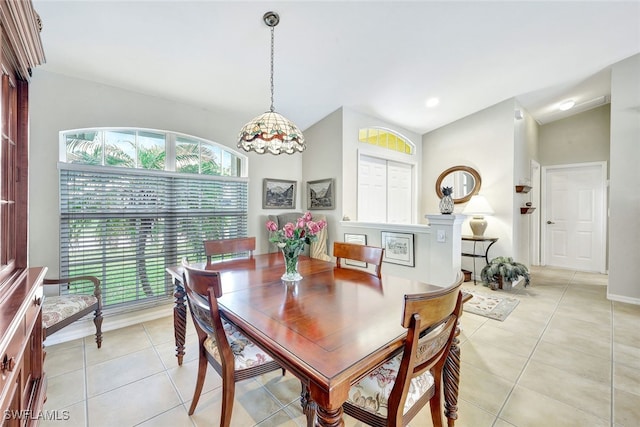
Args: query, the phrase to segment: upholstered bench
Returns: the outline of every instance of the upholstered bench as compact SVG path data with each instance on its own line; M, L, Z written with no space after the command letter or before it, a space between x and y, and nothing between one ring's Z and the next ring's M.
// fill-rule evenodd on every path
M54 279L43 279L46 290L42 310L44 340L48 336L94 311L94 323L96 327L96 339L97 347L101 348L102 338L101 326L103 321L100 281L96 276L79 276L70 278ZM46 285L58 285L54 290L57 295L46 296L51 286ZM67 293L61 293L62 288L67 288Z

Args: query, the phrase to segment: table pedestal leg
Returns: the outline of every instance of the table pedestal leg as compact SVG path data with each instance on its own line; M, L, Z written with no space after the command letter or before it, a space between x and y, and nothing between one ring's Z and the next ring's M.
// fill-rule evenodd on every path
M186 316L185 293L184 287L180 281L175 280L175 291L174 295L175 299L174 314L174 331L176 350L176 356L178 360L178 365L182 365L184 353L186 330Z
M329 410L319 406L317 408L317 415L316 426L327 427L344 427L343 413L342 406L341 406L334 410Z
M459 390L460 368L460 354L459 341L458 337L460 333L459 321L456 329L455 336L452 343L449 355L446 360L443 371L444 396L445 404L445 415L447 418L448 427L453 427L457 418L458 406L457 406Z
M301 400L301 404L303 412L306 416L307 420L307 427L314 427L316 418L317 405L311 400L309 392L305 384L302 382Z

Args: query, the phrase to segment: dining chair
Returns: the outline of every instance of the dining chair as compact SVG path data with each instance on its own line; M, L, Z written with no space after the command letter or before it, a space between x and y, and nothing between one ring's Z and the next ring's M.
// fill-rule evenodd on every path
M344 412L366 424L373 426L405 426L429 401L433 427L442 427L444 409L442 403L443 368L455 336L457 323L462 309L462 275L459 275L454 285L435 292L420 294L405 295L404 309L401 324L408 330L403 352L374 369L350 388L348 400L343 404Z
M380 279L381 275L381 270L382 260L384 253L384 249L379 247L343 242L334 242L333 253L336 258L336 264L338 268L342 268L342 260L346 259L373 264L375 267L375 273Z
M97 347L101 349L102 339L102 303L100 281L96 276L76 276L67 278L51 279L44 279L45 293L44 301L42 305L42 317L44 338L58 331L68 325L93 312L93 320L96 330L96 339ZM53 287L53 295L50 294Z
M194 268L184 259L182 263L186 298L199 340L199 357L197 381L191 405L188 414L192 415L196 409L203 387L207 370L207 364L211 365L222 378L222 408L220 426L229 427L231 420L236 382L258 376L282 368L266 353L243 335L233 324L222 317L216 300L223 295L219 272Z
M207 264L211 264L212 256L220 256L223 260L225 255L231 255L236 256L243 253L249 253L249 257L253 259L253 252L256 248L256 241L255 237L242 237L240 238L236 238L212 240L204 240L203 242L205 253L207 260Z

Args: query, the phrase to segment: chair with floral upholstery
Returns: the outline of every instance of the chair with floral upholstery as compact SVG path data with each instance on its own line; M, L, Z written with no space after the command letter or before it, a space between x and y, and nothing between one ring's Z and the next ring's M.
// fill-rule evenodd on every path
M443 368L454 338L457 324L462 308L462 275L459 275L454 285L435 292L421 294L405 295L405 300L402 324L408 330L403 352L376 368L350 388L348 400L343 405L344 412L357 419L371 426L405 426L429 401L433 427L443 427L442 382Z
M236 382L254 377L275 370L282 369L270 356L248 339L230 322L222 318L218 306L217 298L222 297L222 289L219 272L194 268L184 259L182 263L185 288L188 305L198 337L199 345L199 354L198 375L193 398L188 414L193 415L203 388L208 364L212 366L222 378L222 406L220 426L230 426Z
M68 278L52 279L44 279L45 295L42 307L43 330L44 338L56 332L79 319L93 312L93 319L96 329L96 339L97 347L101 349L102 337L102 305L100 281L96 276L77 276ZM50 295L52 287L54 295Z

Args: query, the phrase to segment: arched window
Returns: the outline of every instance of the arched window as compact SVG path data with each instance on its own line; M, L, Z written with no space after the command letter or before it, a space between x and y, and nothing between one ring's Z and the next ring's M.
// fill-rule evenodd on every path
M363 128L359 130L359 142L368 144L411 155L415 153L415 148L414 144L400 134L388 129L380 128Z
M102 279L104 307L162 303L172 298L174 288L164 268L179 263L184 256L193 262L205 260L202 240L247 236L248 197L247 160L245 156L217 143L186 135L149 129L115 129L96 128L60 132L60 271L63 276L94 275Z

